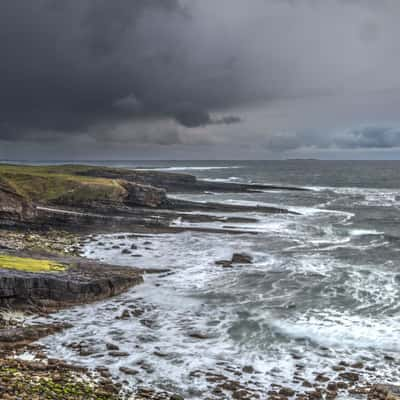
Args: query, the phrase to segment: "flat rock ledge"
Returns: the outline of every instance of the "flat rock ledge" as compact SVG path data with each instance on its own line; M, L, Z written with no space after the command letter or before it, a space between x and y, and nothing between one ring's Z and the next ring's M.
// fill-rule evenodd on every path
M54 273L35 273L4 269L0 269L0 307L10 307L14 309L49 312L65 307L92 302L120 294L133 286L143 282L142 271L131 267L114 266L75 258L64 258L60 257L55 260L68 266L65 271Z
M38 340L43 337L51 335L72 327L72 325L65 323L55 323L53 324L41 324L25 326L21 326L4 328L0 329L0 350L15 350L22 347L26 346L33 342Z

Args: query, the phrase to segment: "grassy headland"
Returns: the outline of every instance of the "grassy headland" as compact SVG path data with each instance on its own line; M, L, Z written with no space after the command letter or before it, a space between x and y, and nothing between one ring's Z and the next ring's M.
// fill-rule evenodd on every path
M22 196L27 200L45 204L54 201L88 201L92 200L117 201L127 192L121 184L120 180L94 177L89 177L77 174L85 171L89 167L81 166L36 166L14 165L6 164L0 166L0 180L15 190L15 192Z

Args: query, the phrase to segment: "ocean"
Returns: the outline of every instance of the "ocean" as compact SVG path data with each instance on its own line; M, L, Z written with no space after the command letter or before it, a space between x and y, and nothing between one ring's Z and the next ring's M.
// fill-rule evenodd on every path
M83 249L83 255L115 264L152 268L169 268L170 273L145 275L145 283L114 299L57 313L51 318L67 320L75 326L71 329L43 340L50 355L90 367L107 365L113 375L125 380L134 387L139 384L179 392L187 398L212 398L212 384L206 373L221 373L264 395L274 383L304 391L299 375L313 383L318 373L334 379L337 374L335 368L340 362L350 364L361 362L367 367L358 372L365 381L399 383L400 319L400 161L343 161L287 160L283 161L193 161L102 162L111 166L138 167L193 174L202 179L221 181L299 186L311 189L307 191L265 191L261 193L213 193L173 195L185 199L249 205L272 205L287 208L299 214L234 213L239 216L257 219L250 223L217 222L197 223L174 221L176 225L235 229L248 232L237 235L191 232L130 238L128 231L98 237L110 250L88 240ZM232 257L233 252L246 252L254 257L253 265L223 269L215 265L215 261ZM81 356L66 344L83 340L93 351L92 355ZM116 343L127 357L111 357L104 346L108 342ZM122 254L120 248L137 245L138 258ZM136 318L118 319L123 309L136 310ZM121 376L120 366L137 369L137 375Z

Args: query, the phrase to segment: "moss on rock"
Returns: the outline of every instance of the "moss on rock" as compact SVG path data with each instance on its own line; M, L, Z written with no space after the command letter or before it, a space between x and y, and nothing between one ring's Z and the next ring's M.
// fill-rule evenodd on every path
M11 269L26 272L43 273L54 272L58 272L65 271L66 267L61 264L48 260L37 259L21 257L12 256L3 254L0 254L0 268Z

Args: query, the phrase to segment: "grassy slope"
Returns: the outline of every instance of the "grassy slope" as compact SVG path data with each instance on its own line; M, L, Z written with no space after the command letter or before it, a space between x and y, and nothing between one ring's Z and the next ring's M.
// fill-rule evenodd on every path
M0 166L0 181L5 181L20 194L29 200L45 203L60 199L75 201L94 200L119 201L125 193L125 189L123 188L118 180L102 178L96 178L74 175L94 167L76 165L54 166L32 166L4 164Z
M64 266L48 260L35 259L18 257L0 254L0 268L11 269L17 270L25 272L59 272L65 270Z

